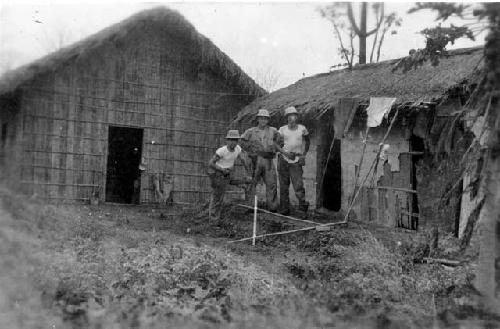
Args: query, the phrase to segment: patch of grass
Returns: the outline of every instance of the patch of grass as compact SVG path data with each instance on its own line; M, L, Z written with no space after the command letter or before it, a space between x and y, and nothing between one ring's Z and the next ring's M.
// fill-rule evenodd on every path
M304 247L318 252L322 256L314 262L304 263L289 263L288 267L297 280L296 284L306 292L308 296L327 308L331 312L344 319L361 317L375 324L393 325L397 323L409 328L427 326L431 321L433 316L432 309L427 306L428 299L418 300L411 298L411 293L418 294L417 290L410 290L404 285L405 279L402 267L402 258L389 250L367 230L337 230L333 232L325 233L314 243L305 243Z
M3 204L0 211L5 212L10 220L3 220L0 229L2 252L7 256L2 258L2 268L10 268L9 272L4 271L0 277L0 291L4 297L1 317L2 323L8 323L11 328L37 327L33 323L38 323L43 327L88 327L93 328L112 327L163 328L167 324L176 328L219 327L244 327L242 320L251 318L258 322L268 322L268 314L261 310L266 309L279 314L274 307L277 297L290 292L289 287L278 278L272 278L260 268L247 264L239 257L217 249L183 240L163 232L151 232L135 230L108 221L100 215L92 217L91 212L62 209L45 205L2 189Z
M94 242L98 242L102 240L105 236L107 232L107 227L97 220L93 218L78 218L73 221L73 225L72 232L73 236L79 238L84 239L88 239Z
M320 328L325 327L348 328L400 327L411 328L427 328L435 321L444 326L475 308L463 300L470 295L471 268L444 269L438 265L413 264L413 259L397 249L389 249L369 231L358 228L337 229L327 232L308 232L259 240L258 247L249 249L247 244L233 245L227 249L203 244L200 235L233 238L250 236L251 222L243 210L229 206L224 212L225 216L219 223L209 223L205 207L185 211L181 216L165 219L158 226L149 210L132 212L124 208L54 207L0 189L2 199L0 231L0 318L12 328L50 327L123 328L267 328ZM268 232L272 225L263 221L259 225L259 232ZM181 237L159 227L185 234L190 228L189 238ZM270 263L254 262L253 256Z

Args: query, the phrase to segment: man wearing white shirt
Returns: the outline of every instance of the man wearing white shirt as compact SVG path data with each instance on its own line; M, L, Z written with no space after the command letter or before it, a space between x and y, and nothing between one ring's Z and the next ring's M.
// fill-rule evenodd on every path
M209 162L209 166L207 172L210 179L212 190L212 194L209 207L210 220L218 220L220 217L225 193L228 185L239 185L251 182L251 180L244 182L230 178L233 170L236 159L240 157L242 150L238 143L239 138L240 138L238 130L229 130L229 131L226 137L227 145L223 146L216 150L214 155ZM246 164L243 160L243 163L246 168Z
M288 215L290 211L289 192L290 180L292 184L301 209L307 213L309 204L305 199L305 190L303 180L303 167L305 164L305 158L310 146L310 142L309 133L306 127L297 123L298 113L295 107L290 107L285 110L285 114L288 124L279 128L279 132L281 136L283 144L278 160L278 169L280 189L280 212L285 215Z

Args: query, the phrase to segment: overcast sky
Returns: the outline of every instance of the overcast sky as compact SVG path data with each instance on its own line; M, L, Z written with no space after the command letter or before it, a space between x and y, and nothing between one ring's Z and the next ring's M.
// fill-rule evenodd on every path
M261 72L269 72L279 78L275 88L285 87L303 77L329 71L330 66L343 62L338 54L338 42L334 37L332 25L320 16L317 8L329 3L300 2L296 3L202 3L143 2L133 1L117 3L103 0L91 3L76 1L72 4L50 4L8 3L4 0L0 0L0 61L4 67L14 67L27 63L44 55L55 48L61 40L67 45L119 21L139 11L161 5L176 9L188 19L199 31L210 39L248 73L252 76L260 78ZM410 49L424 47L424 38L417 33L422 29L437 25L434 21L435 14L428 12L421 12L410 15L406 14L412 3L386 3L386 12L395 11L403 18L403 22L396 35L387 35L382 51L382 59L398 58L407 55ZM475 42L468 40L459 41L453 48L484 44L484 33Z

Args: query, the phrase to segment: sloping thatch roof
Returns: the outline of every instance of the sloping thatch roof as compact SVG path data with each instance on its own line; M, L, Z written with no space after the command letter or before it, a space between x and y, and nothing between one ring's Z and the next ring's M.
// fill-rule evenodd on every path
M0 80L0 94L10 92L39 74L53 70L69 61L74 60L88 53L109 41L117 41L126 38L129 32L137 28L144 28L148 26L159 26L166 31L183 39L190 47L195 55L200 67L220 73L229 82L238 86L248 94L257 95L263 95L267 93L235 63L206 37L198 33L192 24L176 11L163 7L158 7L140 12L95 34L88 37L70 46L61 49L29 64L8 72L3 75Z
M332 108L340 98L359 98L367 101L370 97L397 97L397 104L427 102L434 101L443 97L449 89L467 80L469 83L479 77L479 71L483 64L483 47L472 48L450 51L448 57L440 60L440 64L435 67L428 63L421 67L404 73L400 70L393 72L391 71L399 60L391 60L373 64L360 65L353 68L335 71L305 78L289 86L257 99L242 110L239 114L235 122L246 123L253 119L258 109L265 108L269 110L273 116L281 114L286 107L294 105L302 115L302 119L307 121L317 118L317 114Z

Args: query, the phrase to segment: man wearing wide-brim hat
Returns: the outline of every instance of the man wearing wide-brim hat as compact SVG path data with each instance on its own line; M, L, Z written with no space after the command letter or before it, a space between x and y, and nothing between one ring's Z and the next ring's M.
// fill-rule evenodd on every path
M280 136L277 129L269 126L270 113L265 109L260 109L256 116L258 122L257 126L247 129L243 134L241 144L248 154L250 160L251 158L253 183L247 196L247 200L252 201L255 193L255 189L258 182L262 177L266 187L266 202L267 206L270 211L276 211L278 207L277 188L277 175L275 166L273 161L279 148L279 140Z
M279 131L283 145L278 160L278 168L280 188L280 212L285 215L288 215L290 211L289 192L290 181L292 184L300 207L303 211L307 211L309 205L305 198L305 191L303 179L303 167L305 164L305 158L310 146L310 142L309 133L305 126L297 123L298 115L296 108L292 106L285 109L285 116L287 120L287 125L280 127Z
M210 220L215 221L220 219L223 202L225 193L229 184L234 185L241 185L252 181L250 178L241 180L234 179L231 175L234 169L235 161L242 155L242 150L238 143L240 136L238 130L229 130L226 136L227 144L217 149L214 155L209 162L209 164L207 172L211 182L212 192L209 208L209 214ZM246 168L246 162L242 161L245 166Z

